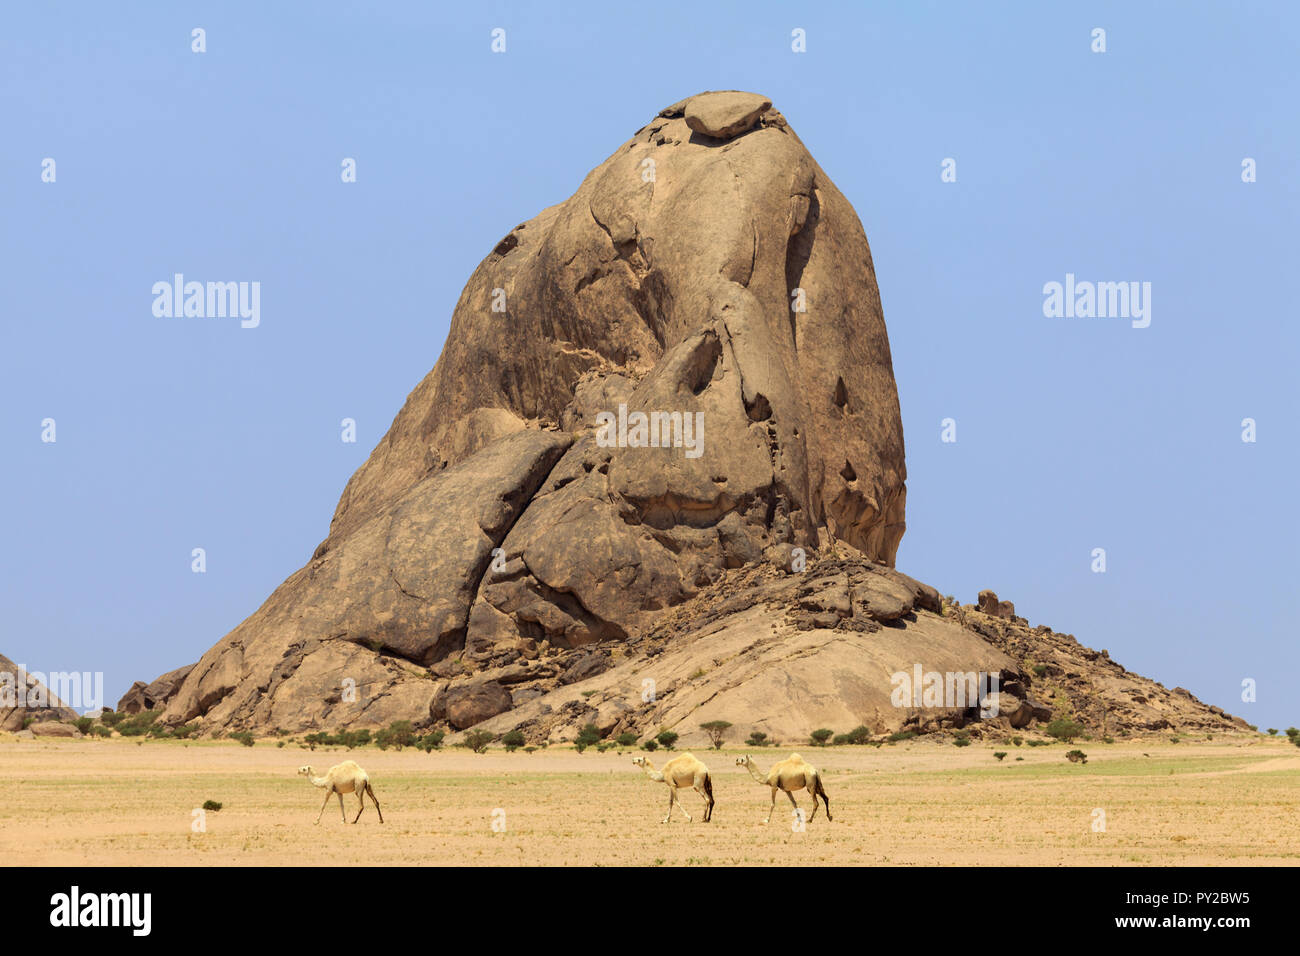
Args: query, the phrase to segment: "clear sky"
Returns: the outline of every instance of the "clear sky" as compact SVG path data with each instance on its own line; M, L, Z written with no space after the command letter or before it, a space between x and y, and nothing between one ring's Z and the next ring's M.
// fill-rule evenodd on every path
M1132 669L1272 728L1300 724L1300 649L1296 640L1298 332L1294 315L1300 170L1300 14L1294 4L856 4L696 3L610 4L102 3L6 4L0 13L0 259L5 297L0 355L0 494L9 504L0 551L0 651L34 670L104 671L109 704L132 682L195 660L312 555L343 487L441 351L454 302L474 266L511 227L561 199L659 109L701 89L748 89L770 96L859 213L872 246L900 393L909 467L908 523L898 567L967 602L989 586L1031 620L1071 633ZM152 286L179 271L191 279L260 281L262 323L154 317ZM1070 273L1080 280L1151 282L1151 321L1045 317L1043 286ZM340 441L342 418L357 420L358 442ZM357 160L357 183L340 182L343 158ZM206 549L207 573L191 573L193 548ZM1256 680L1258 701L1242 703L1242 680ZM206 30L206 53L191 52L193 28ZM1242 419L1257 421L1257 442L1242 442ZM44 418L56 419L56 443L41 442ZM1106 573L1092 572L1093 548L1106 549ZM942 419L955 419L957 442L942 442ZM957 182L940 181L944 159L956 160ZM806 53L791 51L793 29L806 30ZM506 30L506 52L490 51L495 27ZM1256 160L1257 182L1242 182L1244 158ZM1106 29L1106 53L1091 51L1096 27ZM41 181L44 159L55 159L55 183Z

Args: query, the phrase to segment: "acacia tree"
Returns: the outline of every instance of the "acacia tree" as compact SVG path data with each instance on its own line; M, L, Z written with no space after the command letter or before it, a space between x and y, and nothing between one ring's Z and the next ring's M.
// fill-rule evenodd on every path
M700 724L700 728L707 732L714 749L720 749L722 745L726 731L733 725L729 722L724 720L715 720Z

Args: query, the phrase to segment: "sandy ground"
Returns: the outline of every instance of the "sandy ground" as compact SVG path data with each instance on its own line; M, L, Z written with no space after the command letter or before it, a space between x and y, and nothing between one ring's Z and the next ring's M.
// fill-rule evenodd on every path
M0 734L0 774L10 784L0 805L0 859L10 865L332 865L361 862L380 865L711 865L1002 864L1235 865L1300 863L1300 750L1279 740L1222 738L1208 742L1080 743L1090 762L1076 766L1063 759L1068 747L955 746L915 741L882 748L800 748L823 773L835 821L819 813L803 832L795 832L788 799L781 795L771 825L763 825L770 793L733 763L739 748L695 753L712 768L717 806L712 823L700 823L701 798L690 792L682 800L697 822L688 824L677 810L669 825L659 823L668 804L666 786L644 778L627 753L561 750L476 755L466 752L306 750L265 740L250 749L231 742L22 740ZM313 826L323 795L294 771L307 762L319 770L351 757L369 771L387 822L367 809L356 826L342 824L336 797ZM193 811L210 798L225 806L207 814L198 833ZM748 751L763 768L789 751ZM1105 832L1093 830L1097 809L1105 812ZM1010 752L1002 763L992 756L999 749Z

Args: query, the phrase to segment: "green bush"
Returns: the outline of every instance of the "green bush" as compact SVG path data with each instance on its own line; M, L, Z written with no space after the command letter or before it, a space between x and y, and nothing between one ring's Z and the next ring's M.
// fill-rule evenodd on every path
M917 731L897 731L888 737L886 742L893 743L909 740L918 736Z
M488 731L484 730L471 730L466 732L463 738L462 745L470 749L475 753L481 753L485 752L488 746L495 739L495 735Z
M725 735L727 730L733 726L730 722L723 720L715 720L700 724L701 729L705 730L709 737L710 741L715 749L720 749L724 741Z
M446 734L440 730L433 730L418 739L415 747L427 753L435 749L440 749Z
M400 751L405 747L414 745L418 739L409 720L400 720L392 723L387 727L374 734L373 741L382 751L392 747Z
M670 730L663 730L655 736L657 741L665 750L673 750L675 744L679 738L678 734Z
M993 754L997 760L1002 761L1007 756L1007 752L1003 751L998 751Z
M813 732L810 736L810 740L813 746L825 746L829 740L833 737L833 732L831 729L821 728Z
M98 724L97 724L92 727L93 734L100 737L110 737L112 734L112 729L108 727Z
M502 738L502 742L508 752L513 752L527 742L522 731L516 729L508 732Z
M581 754L587 747L595 745L601 740L601 735L598 729L592 724L588 724L581 728L574 742L575 748Z
M1016 746L1021 746L1024 742L1024 738L1020 736L1013 736L1010 741Z
M1273 736L1277 735L1279 731L1277 728L1269 728L1266 732L1268 735Z
M1297 738L1300 734L1300 729L1293 727L1288 727L1285 732L1287 736L1293 739Z
M1053 741L1033 740L1026 741L1027 746L1034 747L1051 746Z
M953 742L955 746L960 747L970 746L972 742L968 731L962 730L955 733Z
M126 717L126 714L113 711L105 711L101 716L100 721L104 724L111 728L114 727Z
M628 731L620 734L616 739L616 743L622 747L636 747L638 740L638 735L632 732Z
M161 736L166 734L165 729L154 727L161 711L153 710L146 710L132 716L122 718L116 724L116 729L122 736L135 737L148 735Z
M1066 753L1066 758L1071 762L1075 762L1083 764L1087 764L1087 755L1081 750L1075 749Z
M648 752L652 752L658 749L658 743L652 738L647 740L642 744L642 748Z
M242 745L248 747L254 746L255 741L252 733L248 731L233 732L229 735L232 739L236 740Z
M202 808L203 810L216 812L221 810L223 806L222 803L208 799L203 803Z
M1081 736L1085 733L1085 727L1068 718L1059 717L1049 722L1044 731L1050 736L1068 743Z
M91 717L82 716L75 720L74 725L81 734L90 734L94 721Z
M755 747L764 747L769 745L767 734L760 731L753 731L749 736L746 742L748 746Z

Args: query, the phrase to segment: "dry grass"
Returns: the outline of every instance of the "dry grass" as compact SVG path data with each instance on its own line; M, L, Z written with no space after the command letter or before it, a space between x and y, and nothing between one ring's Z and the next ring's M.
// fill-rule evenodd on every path
M1300 864L1300 816L1295 813L1300 753L1290 744L1258 738L1082 745L1090 757L1086 766L1067 763L1064 745L1034 748L979 744L962 749L921 741L874 748L799 748L823 773L835 818L829 825L821 814L802 832L792 832L789 801L781 796L771 825L763 826L769 793L733 763L736 753L749 752L762 767L789 751L695 751L713 770L717 806L712 824L699 823L700 798L691 792L682 797L697 822L660 825L668 801L665 787L644 778L626 754L550 750L529 754L357 750L313 753L263 740L251 749L229 742L20 740L0 734L0 772L11 785L0 805L0 857L13 864L237 865L328 864L428 865L1033 864ZM321 770L346 758L356 759L370 774L388 822L381 826L370 808L356 827L341 824L336 799L313 827L323 794L294 772L307 762ZM211 798L225 807L206 814L206 832L192 832L192 811ZM1106 811L1106 832L1092 831L1096 807ZM493 832L493 811L505 813L505 832ZM999 764L992 751L1010 752Z

